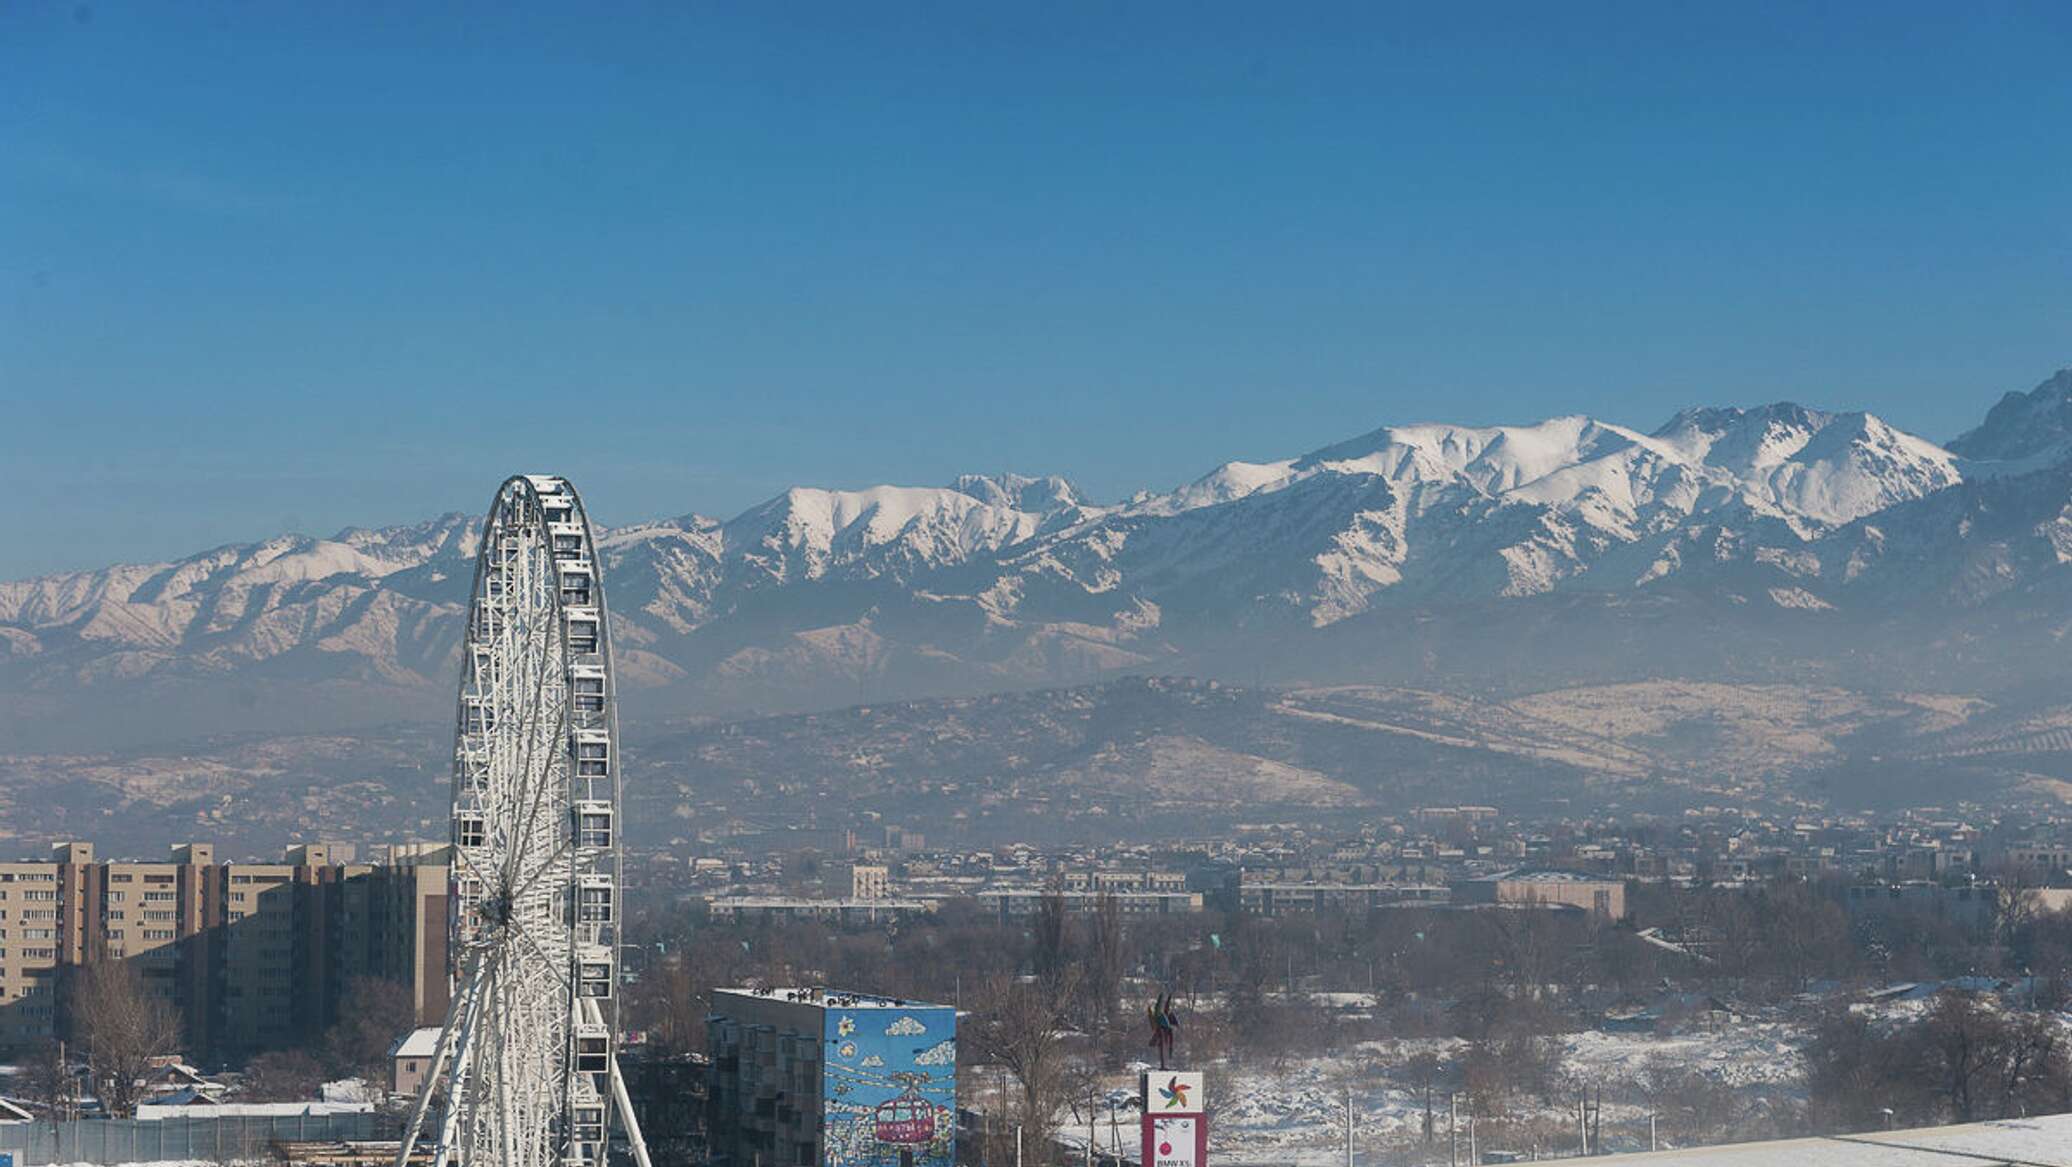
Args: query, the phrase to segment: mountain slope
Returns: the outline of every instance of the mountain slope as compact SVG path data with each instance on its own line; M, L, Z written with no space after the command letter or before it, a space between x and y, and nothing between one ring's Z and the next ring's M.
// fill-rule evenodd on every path
M1950 451L1978 463L2000 463L2019 471L2038 468L2063 461L2072 450L2072 367L2060 370L2027 393L2009 392L1989 411L1983 423L1948 443Z
M1560 668L1613 678L1622 655L1697 675L1731 660L1817 670L1846 659L1904 661L1953 634L1981 661L2006 638L2048 629L2072 588L2072 472L2050 467L2072 424L2072 371L1999 405L1949 451L1864 413L1829 413L1792 404L1685 410L1651 433L1576 416L1522 426L1391 425L1281 461L1227 463L1185 486L1099 507L1063 478L965 475L948 487L793 488L728 520L692 515L599 532L629 700L716 711L789 708L1091 680L1125 669L1177 668L1228 674L1294 668L1310 679L1446 677L1508 686ZM17 696L0 729L27 735L265 728L288 716L313 729L417 710L428 720L445 716L475 536L472 519L452 514L415 526L222 547L181 560L0 584L0 683ZM78 711L84 693L144 711L113 724ZM1389 646L1415 643L1414 659L1393 659ZM1533 660L1524 643L1544 643L1555 655Z

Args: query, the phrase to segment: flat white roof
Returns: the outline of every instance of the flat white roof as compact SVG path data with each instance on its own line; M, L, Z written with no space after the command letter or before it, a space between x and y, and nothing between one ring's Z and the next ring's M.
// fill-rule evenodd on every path
M717 994L841 1009L910 1009L949 1008L923 1001L884 997L873 994L818 987L781 987L766 989L741 987L715 990Z
M399 1042L392 1052L391 1057L405 1057L430 1058L435 1052L437 1040L441 1032L441 1027L421 1027L413 1031Z

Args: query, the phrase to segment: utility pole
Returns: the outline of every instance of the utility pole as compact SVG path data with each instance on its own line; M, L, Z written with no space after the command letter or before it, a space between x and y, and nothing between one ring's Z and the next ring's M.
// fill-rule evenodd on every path
M1458 1132L1458 1117L1457 1094L1449 1093L1449 1167L1459 1167L1458 1156L1459 1147Z
M1023 1126L1017 1122L1015 1129L1015 1167L1023 1167Z
M1345 1167L1354 1167L1354 1144L1352 1094L1351 1088L1348 1084L1344 1089L1344 1103L1345 1137L1344 1143Z
M1652 1153L1658 1149L1657 1136L1657 1118L1655 1112L1651 1109L1649 1115L1649 1148Z
M1094 1086L1089 1085L1087 1094L1088 1102L1087 1118L1088 1122L1088 1140L1086 1146L1085 1161L1086 1167L1093 1167L1094 1161L1094 1151L1097 1134L1096 1116L1094 1106Z

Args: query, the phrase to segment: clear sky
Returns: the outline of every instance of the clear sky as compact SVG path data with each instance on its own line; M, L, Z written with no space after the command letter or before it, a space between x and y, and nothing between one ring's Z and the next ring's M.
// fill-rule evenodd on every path
M960 471L1064 472L1102 499L1188 480L1226 459L1288 456L1393 421L1505 422L1580 412L1651 429L1679 406L1785 400L1873 411L1940 441L2072 356L2072 4L971 4L82 4L11 0L0 11L0 452L12 496L0 577L172 556L291 528L317 534L480 507L504 472L545 468L573 475L604 522L738 510L790 484L942 483Z

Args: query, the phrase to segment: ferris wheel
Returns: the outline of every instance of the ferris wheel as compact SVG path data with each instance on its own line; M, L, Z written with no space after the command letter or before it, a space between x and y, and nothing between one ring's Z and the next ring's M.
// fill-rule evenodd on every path
M608 623L596 544L576 490L563 478L526 474L503 482L485 520L475 567L463 651L452 790L449 970L453 978L451 1004L396 1161L406 1167L421 1140L432 1139L434 1167L597 1167L605 1163L615 1126L640 1167L650 1162L618 1066L617 951L620 925L619 758Z

